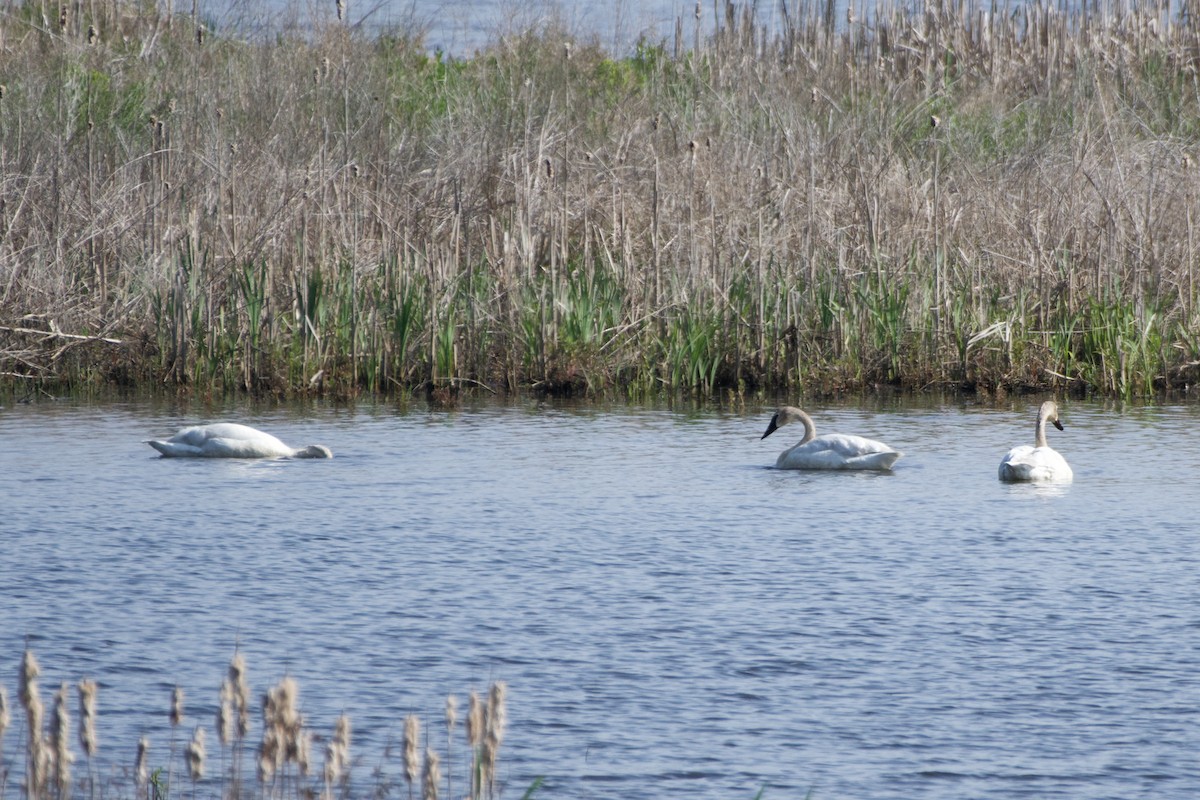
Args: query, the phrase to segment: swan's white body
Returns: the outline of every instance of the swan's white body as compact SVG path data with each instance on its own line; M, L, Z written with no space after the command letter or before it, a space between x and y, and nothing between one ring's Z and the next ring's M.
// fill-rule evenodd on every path
M1054 401L1044 401L1039 410L1036 426L1035 446L1023 445L1015 447L1008 452L1000 464L998 472L1001 481L1039 482L1054 482L1065 483L1073 480L1072 470L1060 453L1048 446L1046 439L1045 428L1047 422L1052 423L1059 431L1064 429L1059 419L1057 406Z
M148 444L166 457L243 458L332 458L332 453L328 448L318 445L301 448L292 448L271 434L244 425L233 423L216 423L185 428L166 440L148 440Z
M761 438L765 438L779 428L794 422L802 422L806 431L799 443L780 454L775 468L784 469L817 470L889 470L902 454L881 442L854 435L832 434L816 436L814 423L804 411L793 407L782 407L774 415L766 431Z

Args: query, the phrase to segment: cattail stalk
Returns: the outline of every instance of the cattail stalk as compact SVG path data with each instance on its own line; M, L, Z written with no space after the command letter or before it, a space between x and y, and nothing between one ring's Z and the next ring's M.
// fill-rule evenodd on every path
M79 738L81 746L88 760L88 779L93 795L95 790L94 760L98 749L98 740L96 726L97 704L97 695L98 687L96 681L89 679L82 679L77 686L78 693L80 720Z
M506 719L506 684L500 680L492 684L489 694L485 716L486 732L482 747L482 772L490 795L495 797L495 776L498 753L503 737Z
M149 738L141 737L138 743L134 772L137 789L137 797L141 800L149 800L149 780L148 753L150 745Z
M228 670L228 677L232 685L234 705L237 712L237 734L239 739L245 738L249 731L249 709L250 691L246 676L246 668L244 656L239 652L232 657Z
M180 725L184 717L184 703L185 695L183 689L179 686L175 686L172 693L172 699L170 717L170 723L172 727L176 727Z
M216 720L216 728L219 742L223 748L229 746L234 736L234 696L232 682L227 678L222 681L219 697Z
M172 729L169 748L170 752L168 763L167 778L167 786L173 785L173 769L175 760L176 732L184 717L184 690L177 684L172 690L171 707L169 718Z
M98 740L96 728L97 702L98 687L96 681L89 679L83 679L78 685L78 689L80 716L80 743L83 750L89 759L94 758L98 749Z
M411 797L413 792L413 788L420 774L418 742L420 726L419 719L416 715L408 715L405 720L404 741L404 754L405 776L408 783Z
M348 780L349 774L349 752L351 737L351 729L350 720L347 715L341 714L336 722L333 736L327 746L324 771L324 781L325 785L324 796L326 800L332 800L334 786L340 783L344 786Z
M0 763L2 763L3 743L4 735L11 722L11 715L10 713L6 688L0 684Z
M307 757L303 720L298 710L298 685L294 678L287 676L265 694L263 700L263 711L264 729L259 760L260 779L265 782L282 769L286 763L295 763L302 774L308 770Z
M70 747L70 730L71 722L68 708L69 686L64 682L55 696L55 702L51 725L51 736L50 743L53 753L53 776L58 798L64 800L69 796L71 785L71 765L75 759Z
M451 764L452 745L454 729L458 718L458 701L455 695L451 694L447 696L445 708L445 716L447 740L446 763L447 796L453 798L453 794L451 778L452 773Z
M438 796L440 780L441 780L438 754L431 748L426 749L422 786L422 800L437 800Z
M482 750L485 729L484 724L484 707L477 692L473 690L469 694L466 727L467 740L472 752L471 774L472 790L472 796L477 798L482 796L484 780Z
M195 730L192 738L186 749L186 757L190 776L193 783L200 781L204 777L206 753L205 742L205 732L203 728L198 726Z
M43 737L44 707L40 698L37 679L40 674L40 667L32 651L27 649L24 654L19 676L18 694L20 703L26 712L27 724L27 797L37 798L42 796L49 769L50 754Z

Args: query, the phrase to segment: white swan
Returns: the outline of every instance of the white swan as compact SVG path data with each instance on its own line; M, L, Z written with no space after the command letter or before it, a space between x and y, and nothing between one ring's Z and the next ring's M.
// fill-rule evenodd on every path
M1023 445L1015 447L1008 452L1000 464L998 472L1001 481L1071 482L1073 478L1072 470L1061 454L1048 446L1045 431L1047 422L1052 423L1060 432L1064 428L1059 420L1057 404L1049 400L1041 404L1037 418L1035 446Z
M215 423L184 428L167 440L147 440L148 444L166 457L247 458L332 458L332 452L324 446L314 445L297 449L291 447L272 435L245 425L233 423Z
M798 421L803 423L806 432L799 443L780 454L775 468L784 469L844 470L889 470L902 454L881 442L853 435L828 434L817 437L812 419L803 411L794 407L786 406L779 409L772 418L766 431L760 439L764 439L780 427Z

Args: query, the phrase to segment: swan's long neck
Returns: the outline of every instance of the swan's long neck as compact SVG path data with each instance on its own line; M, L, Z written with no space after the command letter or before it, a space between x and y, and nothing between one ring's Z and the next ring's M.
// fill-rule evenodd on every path
M1046 447L1046 420L1044 416L1038 416L1038 432L1035 438L1033 436L1033 447Z
M1039 414L1036 425L1035 447L1041 448L1048 446L1047 442L1045 429L1047 420L1045 414Z
M804 434L802 438L796 446L805 444L814 439L816 434L815 430L815 426L810 416L802 410L796 409L794 413L799 421L804 425Z

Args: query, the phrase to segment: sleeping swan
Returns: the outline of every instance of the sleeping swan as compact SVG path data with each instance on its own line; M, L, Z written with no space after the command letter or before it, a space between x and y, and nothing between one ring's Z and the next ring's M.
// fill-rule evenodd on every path
M828 434L816 437L814 422L805 412L795 407L786 406L779 409L772 418L766 431L760 439L764 439L780 427L798 421L803 423L805 432L799 443L780 454L775 468L784 469L853 470L889 470L902 453L894 450L883 443L854 435Z
M1037 416L1035 446L1021 445L1010 450L999 465L999 480L1007 481L1070 482L1073 478L1072 470L1061 454L1048 446L1045 431L1047 422L1051 422L1059 431L1064 429L1059 419L1057 406L1054 401L1049 400L1042 403Z
M298 449L290 447L274 436L245 425L230 423L215 423L184 428L168 440L148 440L148 444L166 457L245 458L332 458L332 452L324 446L314 445Z

